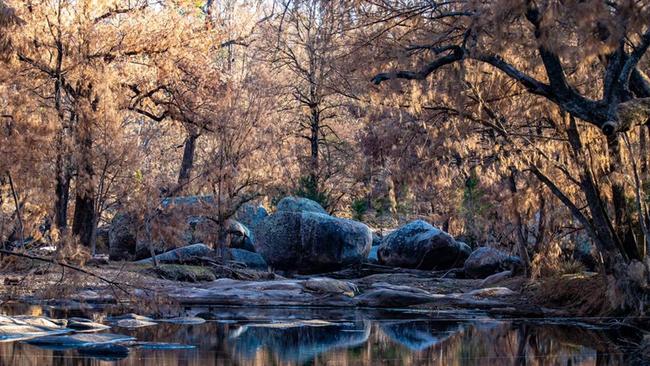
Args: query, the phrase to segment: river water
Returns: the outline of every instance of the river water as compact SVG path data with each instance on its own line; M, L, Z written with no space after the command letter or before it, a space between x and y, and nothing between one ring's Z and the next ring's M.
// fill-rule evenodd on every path
M176 311L175 315L200 315L212 319L202 325L161 324L135 329L113 327L108 332L133 336L139 341L179 343L196 347L189 349L146 349L130 346L128 354L114 356L86 355L75 349L50 349L21 342L0 343L0 365L212 365L613 365L644 364L628 350L631 337L625 332L581 324L578 319L560 319L540 321L525 319L497 320L482 313L308 308L190 308ZM101 322L108 313L119 314L119 309L87 310L67 310L34 306L16 306L3 309L4 314L26 314L58 318L84 316Z

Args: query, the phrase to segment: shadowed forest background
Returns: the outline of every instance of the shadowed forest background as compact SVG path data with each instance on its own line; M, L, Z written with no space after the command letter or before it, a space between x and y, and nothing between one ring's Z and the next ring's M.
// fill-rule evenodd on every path
M191 1L0 0L0 239L6 251L54 248L52 258L80 266L94 254L109 252L107 227L126 213L137 228L136 235L151 253L178 246L178 229L163 210L174 197L209 196L209 220L218 228L205 243L215 248L229 245L231 220L247 204L260 204L272 210L285 195L316 200L328 213L366 223L380 234L416 219L425 220L473 248L490 246L521 257L524 275L533 280L548 279L546 292L577 291L567 275L594 271L588 299L557 299L591 313L647 314L650 239L649 184L650 57L650 2L621 0L377 1Z

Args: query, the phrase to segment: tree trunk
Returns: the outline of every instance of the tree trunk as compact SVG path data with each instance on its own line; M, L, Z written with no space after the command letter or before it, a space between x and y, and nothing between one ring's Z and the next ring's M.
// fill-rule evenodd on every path
M319 193L319 152L320 118L319 111L315 108L311 109L310 125L311 129L310 142L310 180L313 186L314 193Z
M66 166L64 166L64 159L61 152L58 152L56 159L56 173L55 196L54 214L55 218L55 224L58 230L63 234L67 229L67 215L69 198L70 182L71 177Z
M92 164L92 140L90 136L90 131L84 131L81 140L81 144L82 154L79 155L82 157L81 165L78 169L78 173L75 202L75 208L72 231L74 236L78 236L81 243L85 246L91 245L95 214L95 207L94 203L95 195L95 189L93 181L94 171Z
M198 139L199 135L195 133L189 132L184 144L184 149L178 179L178 185L183 188L180 189L184 191L189 182L190 177L193 167L196 145L196 140Z
M634 224L628 206L628 200L625 193L625 186L621 177L625 174L620 171L624 168L624 163L618 135L613 135L607 137L607 142L609 157L609 174L611 175L612 195L614 210L614 229L617 236L621 239L624 252L627 258L642 260L640 254L634 233L632 227Z
M518 251L522 260L524 264L524 271L526 275L528 275L530 266L530 258L528 254L527 247L527 240L523 233L523 226L521 216L518 210L518 201L516 183L516 172L513 167L509 178L510 182L510 189L513 196L514 208L513 207L515 219L516 233L517 234L515 239L517 243L518 247Z
M83 191L77 191L75 201L75 207L72 231L74 236L78 236L81 243L85 246L90 246L91 244L94 216L94 204L92 194L81 189Z
M592 223L594 230L592 238L605 261L605 266L609 271L618 263L621 256L625 256L625 252L622 247L622 244L617 234L607 213L594 179L590 166L584 154L580 136L574 116L567 116L569 119L569 128L567 128L567 136L572 149L573 155L578 165L582 167L580 179L581 187L588 205Z

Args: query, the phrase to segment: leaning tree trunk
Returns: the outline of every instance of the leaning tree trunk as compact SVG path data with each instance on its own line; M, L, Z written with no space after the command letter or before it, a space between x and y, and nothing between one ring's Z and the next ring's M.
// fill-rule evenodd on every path
M620 145L619 138L616 134L607 138L607 142L609 158L609 173L612 178L612 195L614 210L614 229L621 242L624 253L627 258L642 260L634 232L632 228L635 224L631 216L631 212L628 206L628 198L626 195L624 183L618 176L623 176L624 161Z

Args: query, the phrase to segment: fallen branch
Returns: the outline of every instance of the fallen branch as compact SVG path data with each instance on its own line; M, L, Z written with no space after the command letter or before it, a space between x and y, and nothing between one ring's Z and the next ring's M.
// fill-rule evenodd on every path
M61 266L61 267L71 269L85 274L96 278L106 283L111 286L114 286L122 291L127 294L131 294L122 286L136 287L128 284L121 284L117 282L113 281L102 276L92 272L76 266L61 262L59 262L53 259L21 253L3 249L0 249L0 253L3 254L26 258L34 260L37 260Z

